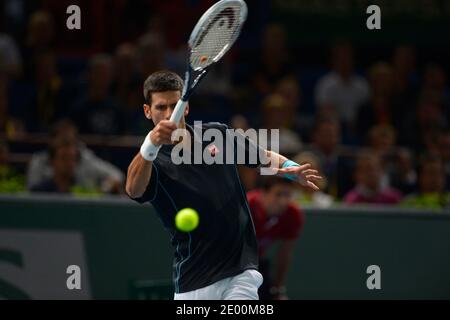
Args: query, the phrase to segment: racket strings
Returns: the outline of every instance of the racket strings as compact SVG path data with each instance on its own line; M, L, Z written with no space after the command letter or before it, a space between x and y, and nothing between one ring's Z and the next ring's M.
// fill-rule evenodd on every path
M199 70L204 68L221 58L234 42L241 26L240 15L241 6L227 6L227 8L223 9L218 13L214 15L211 15L203 25L202 29L197 38L194 42L194 46L191 50L191 65L194 70Z

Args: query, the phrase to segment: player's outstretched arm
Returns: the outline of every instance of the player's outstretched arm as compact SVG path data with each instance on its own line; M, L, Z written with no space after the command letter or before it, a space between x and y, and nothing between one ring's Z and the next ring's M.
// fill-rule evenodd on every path
M311 165L307 163L300 165L275 152L266 150L266 156L270 159L269 163L273 164L274 163L278 165L275 168L277 174L281 176L298 182L304 186L310 188L314 190L319 190L315 182L322 179L317 170L311 169Z

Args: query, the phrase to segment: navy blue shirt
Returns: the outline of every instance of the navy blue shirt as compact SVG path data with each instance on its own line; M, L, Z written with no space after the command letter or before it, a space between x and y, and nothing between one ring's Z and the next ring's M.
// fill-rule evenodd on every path
M222 279L236 275L248 269L258 269L258 254L255 230L244 190L239 178L235 155L233 163L229 164L193 164L185 164L175 165L171 160L172 145L163 145L159 152L158 156L153 163L151 179L145 192L141 198L135 200L141 203L150 201L171 237L172 246L174 250L173 276L176 293L183 293L202 288ZM174 219L177 212L184 208L193 208L199 213L199 226L190 233L181 232L176 229ZM227 125L217 123L208 123L196 128L202 132L207 129L218 129L223 136L230 136ZM259 150L257 145L247 138L242 136L246 144L233 143L233 147L236 155L236 149L245 152ZM191 132L191 142L201 144L202 150L211 146L211 141L202 141L193 134L193 127L187 125L187 129ZM221 148L218 144L217 155L221 152L226 160L225 142ZM258 158L256 163L250 164L248 156L246 166L257 167L261 164Z

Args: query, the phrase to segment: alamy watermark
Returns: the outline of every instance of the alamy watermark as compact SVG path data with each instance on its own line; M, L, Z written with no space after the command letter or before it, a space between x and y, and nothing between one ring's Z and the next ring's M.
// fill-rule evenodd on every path
M371 15L366 19L366 27L370 30L381 30L381 8L377 5L369 5L366 10L366 13ZM66 25L69 30L81 30L81 8L77 5L71 5L67 7L66 12L69 15L66 21Z
M77 5L71 5L67 7L66 12L69 16L66 21L66 25L69 30L80 30L81 28L81 10L79 6Z
M72 290L81 290L81 268L77 265L71 265L67 267L66 272L69 275L66 281L66 283L67 289Z
M377 265L371 265L367 267L366 272L369 276L366 281L366 283L367 289L372 290L380 290L381 288L381 268Z
M193 137L189 130L185 129L177 129L172 134L172 141L178 141L183 138L183 142L176 144L172 150L171 155L171 160L175 165L186 164L205 164L209 165L218 164L240 164L260 166L262 175L272 175L276 174L275 168L279 168L278 157L269 157L267 150L275 153L279 153L279 129L250 129L246 130L238 129L224 129L214 128L202 129L202 122L196 120L193 127Z
M381 28L381 10L379 6L377 5L371 5L367 7L366 13L371 15L367 18L366 23L366 25L369 30L373 30L375 29L380 30Z

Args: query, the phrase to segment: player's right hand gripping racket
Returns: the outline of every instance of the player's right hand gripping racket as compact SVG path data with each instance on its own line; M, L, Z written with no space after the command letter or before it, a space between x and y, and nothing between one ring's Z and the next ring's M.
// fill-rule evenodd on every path
M247 16L247 4L242 0L221 0L208 9L199 20L192 32L188 42L189 48L189 54L182 97L178 102L171 116L170 120L178 124L184 113L189 98L196 86L214 64L218 62L232 46L238 37ZM158 151L159 147L153 146L149 151L150 155L154 154Z

